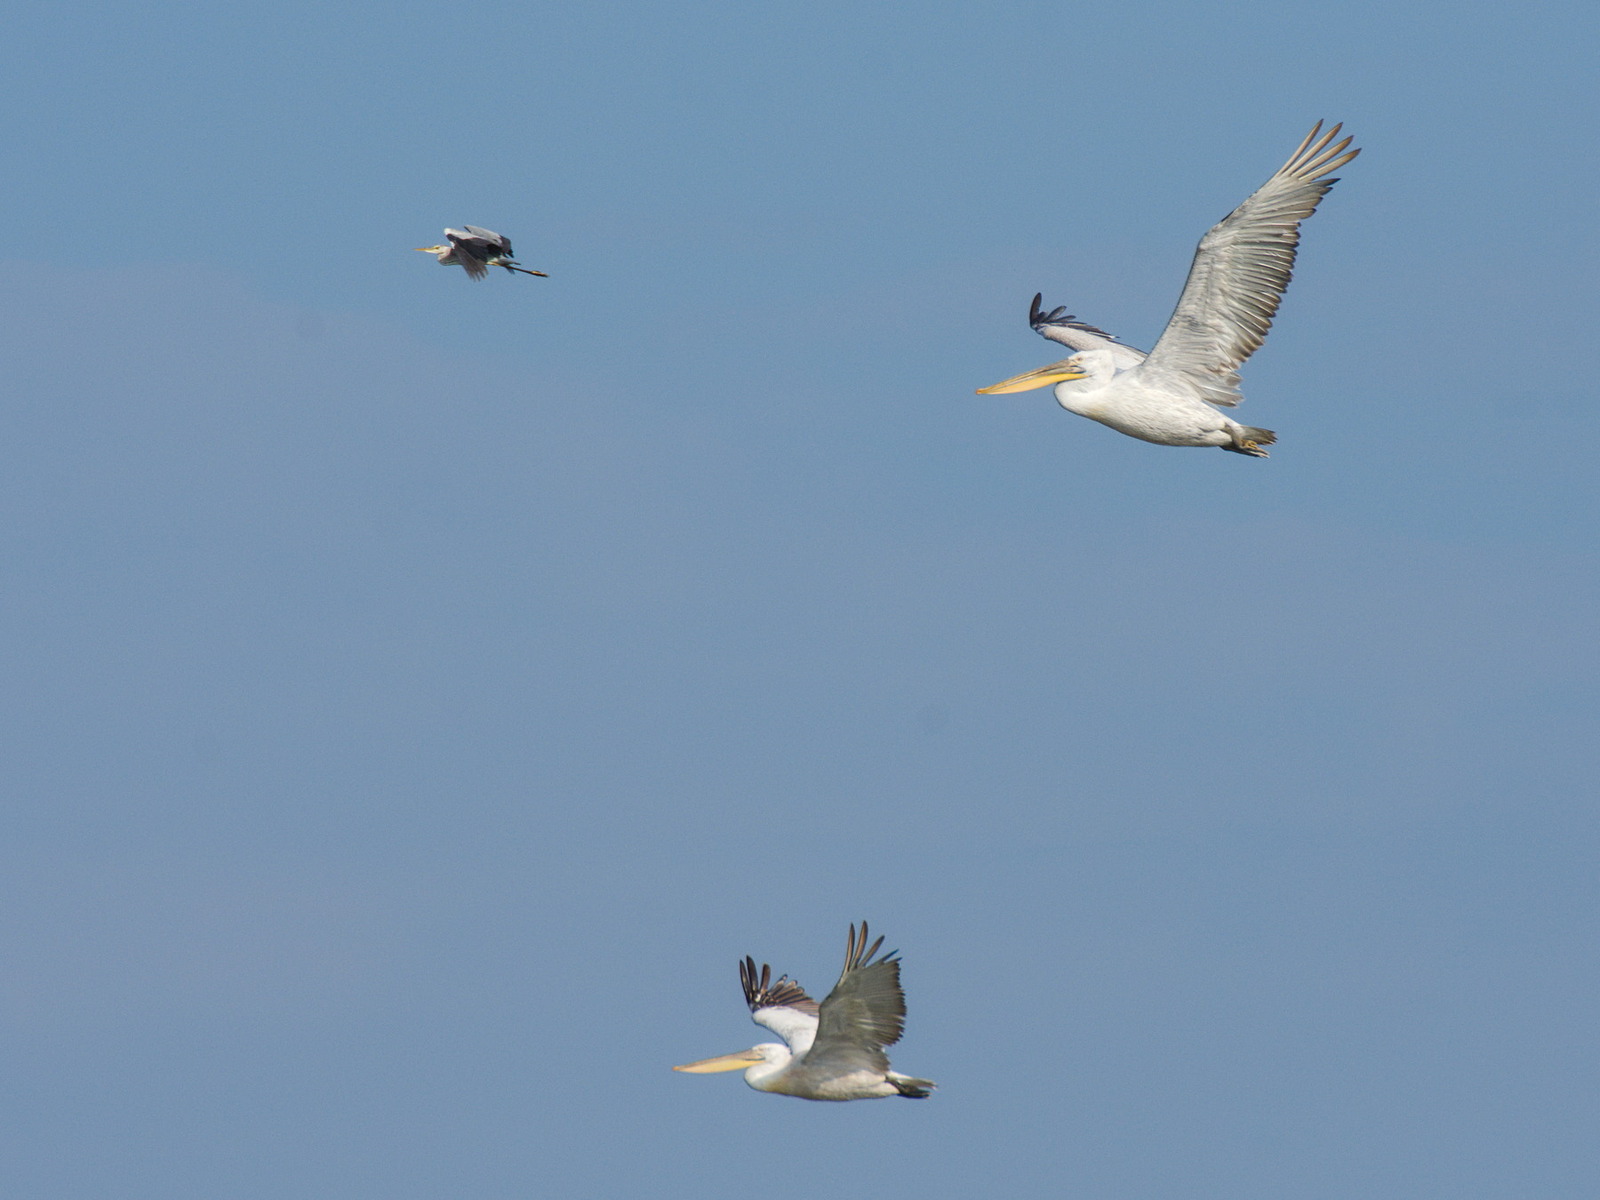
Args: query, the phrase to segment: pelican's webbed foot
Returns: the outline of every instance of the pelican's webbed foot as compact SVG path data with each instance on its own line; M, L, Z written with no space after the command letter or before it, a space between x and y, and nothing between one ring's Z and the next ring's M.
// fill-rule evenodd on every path
M1270 457L1269 453L1252 440L1244 439L1237 444L1226 444L1218 447L1226 451L1248 456L1265 458Z

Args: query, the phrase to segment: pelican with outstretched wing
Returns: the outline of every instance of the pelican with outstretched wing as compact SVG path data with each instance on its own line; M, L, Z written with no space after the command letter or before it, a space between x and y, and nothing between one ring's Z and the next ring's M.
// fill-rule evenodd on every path
M1261 458L1277 437L1272 431L1237 423L1218 410L1241 402L1237 368L1262 344L1290 279L1299 240L1299 227L1337 180L1327 176L1359 155L1348 136L1334 144L1342 125L1323 131L1320 120L1286 164L1200 240L1182 295L1165 330L1148 355L1067 314L1062 307L1044 314L1037 294L1030 310L1030 324L1038 333L1075 351L1069 358L977 390L980 395L1019 392L1054 384L1055 399L1063 408L1150 443L1179 446L1210 446Z
M533 276L548 277L545 272L523 268L514 259L510 239L504 235L482 228L468 225L462 230L445 228L446 244L415 248L419 251L433 253L441 265L461 265L471 279L481 279L488 275L488 266L499 266L510 272L519 272Z
M772 981L770 965L763 964L758 974L753 958L747 956L739 965L741 984L754 1021L780 1035L785 1044L767 1043L742 1051L673 1068L678 1071L702 1074L743 1069L746 1082L753 1089L814 1100L839 1101L896 1096L924 1099L936 1086L933 1082L893 1072L883 1049L901 1038L906 1010L896 950L876 957L884 939L880 937L869 946L867 923L862 921L859 939L851 924L844 967L837 983L820 1005L786 975Z

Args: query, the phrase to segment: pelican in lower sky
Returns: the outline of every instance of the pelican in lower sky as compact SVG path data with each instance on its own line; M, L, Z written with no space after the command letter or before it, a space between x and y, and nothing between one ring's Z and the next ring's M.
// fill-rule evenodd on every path
M1030 325L1043 336L1076 351L1066 359L978 390L980 395L1017 392L1054 384L1055 399L1063 408L1150 443L1179 446L1210 446L1261 458L1277 437L1272 431L1238 423L1217 410L1240 403L1238 368L1263 342L1292 273L1301 226L1336 180L1327 176L1357 156L1348 136L1334 145L1340 124L1323 133L1320 120L1283 167L1200 240L1183 292L1168 325L1148 355L1067 314L1063 307L1045 314L1037 294L1030 310Z
M464 230L445 228L446 244L416 248L420 252L434 253L440 265L461 265L472 279L481 279L487 275L489 266L500 266L509 272L518 272L547 278L546 273L521 267L514 259L510 240L506 236L478 227L467 225Z
M896 1096L925 1099L936 1086L933 1082L891 1071L884 1047L895 1044L902 1035L905 1011L904 995L900 985L898 952L892 951L874 959L884 939L880 937L868 947L867 923L862 921L859 939L854 925L850 926L845 963L838 981L820 1005L786 975L773 982L769 965L763 964L758 974L753 958L747 957L739 966L741 984L754 1021L778 1034L786 1044L764 1043L742 1051L673 1068L680 1072L709 1073L743 1069L746 1083L753 1089L814 1100L839 1101Z

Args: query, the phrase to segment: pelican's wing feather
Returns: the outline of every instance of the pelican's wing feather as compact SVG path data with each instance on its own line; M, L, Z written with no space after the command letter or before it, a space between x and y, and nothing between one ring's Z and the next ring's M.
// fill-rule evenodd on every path
M741 984L754 1022L770 1029L784 1039L796 1056L803 1055L811 1045L818 1025L819 1006L798 983L784 976L772 981L770 965L764 963L758 972L753 959L748 956L739 965Z
M1349 148L1351 137L1333 143L1343 126L1337 124L1323 134L1320 120L1281 169L1201 239L1177 308L1142 369L1146 377L1171 382L1180 377L1204 401L1229 407L1239 402L1237 368L1262 344L1290 279L1299 241L1299 227L1336 181L1328 175L1353 159L1361 151Z
M748 1005L752 1012L765 1007L791 1007L815 1017L819 1011L818 1003L808 995L800 984L784 975L772 981L770 964L763 964L758 974L753 958L748 956L739 966L742 987Z
M874 960L883 941L881 937L869 945L867 926L863 921L858 939L854 924L850 928L846 959L840 979L821 1004L816 1040L805 1061L808 1068L843 1072L866 1069L881 1073L889 1068L884 1048L897 1042L902 1035L906 1008L899 977L900 963L894 950Z
M1115 368L1125 370L1138 365L1146 358L1145 353L1121 342L1114 336L1069 314L1064 307L1058 307L1047 313L1041 309L1042 293L1038 293L1033 299L1030 309L1029 322L1031 327L1043 337L1068 347L1075 352L1100 349L1112 351Z

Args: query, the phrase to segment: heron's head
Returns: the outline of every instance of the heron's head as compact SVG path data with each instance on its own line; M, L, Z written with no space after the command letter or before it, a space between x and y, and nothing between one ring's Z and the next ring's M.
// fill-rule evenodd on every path
M1074 355L1066 359L1010 378L993 385L977 389L977 394L1002 394L1020 392L1087 377L1090 372L1081 355Z
M452 247L445 245L434 245L434 246L414 248L416 251L434 254L449 251Z

